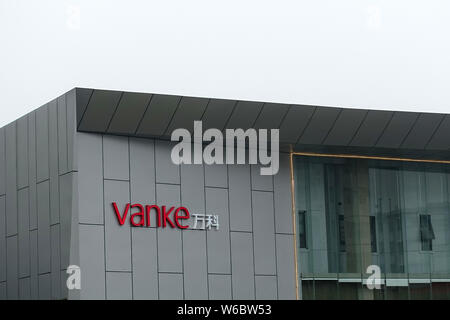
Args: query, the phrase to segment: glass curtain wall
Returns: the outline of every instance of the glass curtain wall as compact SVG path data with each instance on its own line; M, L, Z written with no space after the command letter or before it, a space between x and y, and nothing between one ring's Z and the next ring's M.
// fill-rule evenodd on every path
M298 264L302 299L450 299L450 166L446 164L324 157L294 156L294 167ZM380 288L371 290L366 285L368 277L373 276L374 268L380 270Z

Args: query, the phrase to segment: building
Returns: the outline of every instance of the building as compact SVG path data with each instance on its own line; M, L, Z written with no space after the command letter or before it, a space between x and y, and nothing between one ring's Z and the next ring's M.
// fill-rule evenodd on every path
M450 115L307 106L161 95L76 88L12 123L0 129L0 299L399 299L450 299ZM174 143L170 141L171 132L178 127L193 130L193 120L202 120L204 128L280 129L280 163L277 175L259 175L259 165L218 164L174 165L169 157ZM134 227L127 219L120 223L120 214L126 214L127 204L185 207L192 214L219 216L221 227L204 230L164 227L157 225ZM67 290L68 266L80 267L81 289ZM368 269L379 270L380 289L369 290L366 285L372 274Z

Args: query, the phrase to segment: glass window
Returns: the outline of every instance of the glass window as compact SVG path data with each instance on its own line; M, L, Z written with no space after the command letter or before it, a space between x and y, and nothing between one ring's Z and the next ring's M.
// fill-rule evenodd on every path
M431 251L433 250L432 245L432 240L436 239L435 238L435 235L433 229L431 221L431 215L424 214L420 214L420 228L421 242L422 250L425 251Z
M312 299L326 298L351 299L418 299L448 297L450 282L450 166L446 164L335 157L294 156L295 199L296 211L298 215L297 232L299 248L308 250L298 250L298 270L304 297ZM381 284L378 289L369 289L364 282L371 276L378 277ZM374 268L379 271L375 276L367 271Z
M370 226L371 244L371 251L372 253L376 253L377 251L377 245L376 226L376 217L374 216L370 216Z
M299 225L299 236L300 248L304 248L307 249L307 238L306 229L307 231L306 222L306 211L302 210L301 209L298 213Z
M340 252L344 252L346 251L345 232L345 219L344 215L339 215L339 240Z

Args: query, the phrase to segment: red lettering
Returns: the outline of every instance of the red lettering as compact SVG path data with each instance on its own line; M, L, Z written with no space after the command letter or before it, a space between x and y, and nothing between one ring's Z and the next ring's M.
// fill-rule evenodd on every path
M128 215L129 210L130 212L130 224L135 227L151 226L151 220L150 215L153 209L156 215L157 227L167 227L168 224L172 228L187 229L189 225L183 225L181 220L186 220L190 218L190 213L186 207L179 207L175 210L174 206L170 207L154 205L145 205L145 210L143 205L138 203L134 204L128 203L125 207L123 213L121 213L116 202L112 203L117 218L120 225L124 225ZM133 209L138 209L138 210L133 213ZM173 218L169 217L173 212Z
M139 208L139 212L135 213L131 215L130 220L131 224L136 227L143 226L144 226L145 222L144 209L142 205L140 204L135 204L131 205L131 208ZM135 224L134 219L137 216L141 217L140 218L140 222Z
M184 207L179 207L175 212L175 222L178 228L183 229L185 229L189 227L187 225L183 226L179 223L178 219L189 219L190 217L190 215L188 209ZM178 215L180 211L184 211L185 213L186 214L182 216Z
M117 217L120 225L123 225L125 222L130 206L129 202L128 204L127 204L124 212L123 217L121 216L116 203L114 202L113 201L113 206Z
M163 212L163 227L166 227L166 221L169 222L169 223L173 229L175 227L174 223L170 219L168 216L172 211L174 208L175 207L171 207L168 212L167 210L166 212L166 206L162 206Z
M155 209L157 217L157 226L160 227L161 227L161 212L159 206L155 205L148 205L146 206L147 222L147 227L150 227L150 213L152 209Z

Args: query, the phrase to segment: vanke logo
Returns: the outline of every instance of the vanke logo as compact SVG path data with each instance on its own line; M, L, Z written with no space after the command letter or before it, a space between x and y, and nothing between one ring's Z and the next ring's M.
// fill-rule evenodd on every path
M124 225L127 219L130 209L137 209L137 212L130 214L129 219L130 224L135 227L149 227L153 226L158 227L164 227L169 226L173 228L185 229L189 227L181 224L181 220L189 219L190 215L188 209L184 207L175 208L174 206L170 207L162 206L161 208L156 205L145 205L145 209L142 204L126 204L124 211L121 213L116 202L112 203L117 218L120 225ZM152 223L151 214L153 211L153 217L156 221Z
M246 164L246 151L248 150L248 164L255 164L259 163L264 166L260 170L260 175L275 175L279 169L279 129L270 129L270 149L269 145L268 129L262 129L257 130L252 128L246 130L240 129L226 129L225 133L226 137L225 142L226 147L224 147L224 137L220 130L212 128L208 129L203 133L202 126L202 121L194 121L194 136L192 140L191 133L186 129L180 128L173 131L171 136L171 140L180 142L172 148L171 157L173 164L192 164L192 144L193 146L193 163L196 164L229 164ZM209 144L203 148L203 142L209 142ZM246 142L248 140L248 148Z
M129 218L130 225L134 227L160 227L164 228L168 227L173 228L186 229L190 227L186 224L182 224L182 220L188 220L191 216L188 209L184 207L167 206L149 205L135 204L127 203L122 211L116 202L113 202L112 205L117 219L120 226L123 226ZM206 214L192 214L194 221L191 229L207 230L211 230L212 228L219 229L219 219L218 215ZM134 210L134 214L130 212Z

